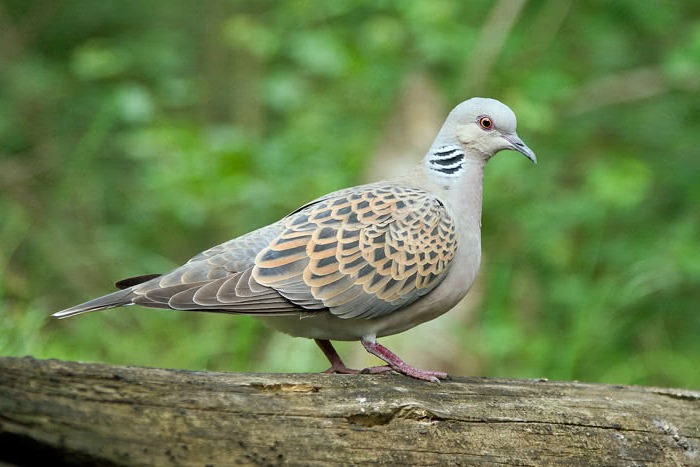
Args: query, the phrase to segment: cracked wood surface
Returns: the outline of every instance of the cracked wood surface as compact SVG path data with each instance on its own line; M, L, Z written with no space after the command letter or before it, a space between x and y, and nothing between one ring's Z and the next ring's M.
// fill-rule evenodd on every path
M439 385L412 380L398 375L244 374L182 371L18 358L0 358L0 463L27 465L41 461L46 465L278 465L378 464L391 465L452 465L683 466L700 465L700 393L695 391L558 382L480 378L457 378Z

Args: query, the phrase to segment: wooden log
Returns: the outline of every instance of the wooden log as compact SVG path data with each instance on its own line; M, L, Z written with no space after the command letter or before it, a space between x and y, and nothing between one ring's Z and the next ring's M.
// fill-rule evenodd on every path
M379 464L383 465L656 466L700 466L700 392L681 390L544 381L461 377L439 384L425 383L397 375L239 374L196 372L18 358L0 358L0 464L41 465L286 465Z

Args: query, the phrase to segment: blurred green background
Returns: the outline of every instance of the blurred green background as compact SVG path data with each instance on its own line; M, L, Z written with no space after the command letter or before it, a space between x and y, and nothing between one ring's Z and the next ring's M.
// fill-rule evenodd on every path
M541 160L536 168L514 153L499 154L486 169L483 227L484 259L481 276L465 305L435 321L382 341L411 363L463 375L508 376L699 388L700 372L700 3L696 1L395 1L272 1L0 0L0 354L222 371L321 371L327 363L311 341L272 333L250 317L126 308L56 322L48 314L112 290L112 282L126 276L167 271L204 249L274 221L312 198L333 190L387 176L420 159L449 108L474 95L496 97L511 106L519 117L519 133ZM339 350L354 366L377 364L357 343L346 343Z

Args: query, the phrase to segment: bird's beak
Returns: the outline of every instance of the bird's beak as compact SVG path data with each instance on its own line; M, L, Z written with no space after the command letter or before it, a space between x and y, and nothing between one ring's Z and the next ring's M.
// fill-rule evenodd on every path
M517 134L512 133L510 134L504 134L503 137L509 144L511 149L521 153L522 154L534 163L537 164L537 159L535 153L519 138Z

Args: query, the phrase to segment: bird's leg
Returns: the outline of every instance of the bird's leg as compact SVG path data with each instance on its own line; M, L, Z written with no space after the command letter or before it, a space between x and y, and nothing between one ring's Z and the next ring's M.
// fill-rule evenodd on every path
M355 374L359 373L359 370L351 369L346 366L329 340L314 339L315 342L323 352L331 364L331 367L324 371L323 373Z
M350 374L369 373L373 374L389 372L392 368L389 366L383 366L368 368L361 370L352 369L347 367L343 362L329 340L314 339L315 342L323 352L331 364L331 367L324 371L323 373L327 373L331 374L335 373L342 374Z
M387 363L394 371L418 379L439 383L439 380L447 378L447 374L443 372L420 370L406 363L395 354L375 341L362 338L361 341L365 349L369 352Z

